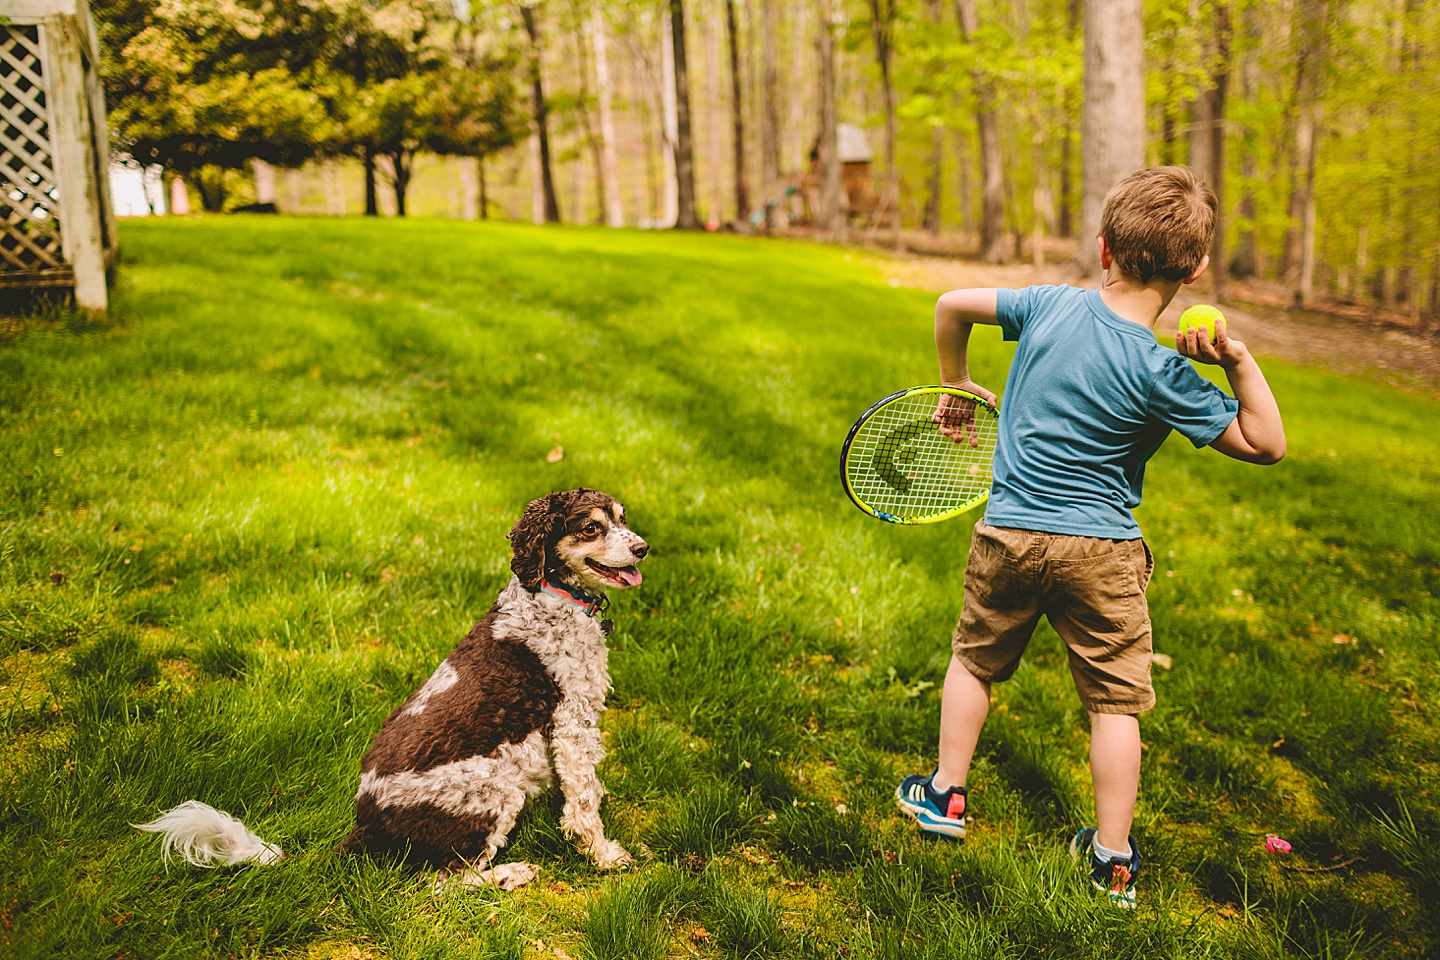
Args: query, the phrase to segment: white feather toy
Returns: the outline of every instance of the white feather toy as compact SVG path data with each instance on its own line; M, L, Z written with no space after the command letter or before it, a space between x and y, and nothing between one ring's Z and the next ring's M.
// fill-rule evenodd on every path
M209 868L254 862L264 865L274 864L283 859L284 853L279 847L260 838L233 816L196 800L189 800L165 812L151 822L131 825L142 831L162 834L162 857L168 863L173 852L186 862L195 866Z

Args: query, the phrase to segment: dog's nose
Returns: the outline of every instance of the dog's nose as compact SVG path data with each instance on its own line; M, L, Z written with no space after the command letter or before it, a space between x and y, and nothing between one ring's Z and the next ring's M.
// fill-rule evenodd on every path
M637 558L643 559L648 554L649 546L645 541L641 540L634 543L630 548L633 555Z

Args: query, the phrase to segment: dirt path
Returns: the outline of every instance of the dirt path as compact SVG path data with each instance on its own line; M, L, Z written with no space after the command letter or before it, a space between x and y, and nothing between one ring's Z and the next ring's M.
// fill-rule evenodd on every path
M1222 305L1231 329L1260 356L1327 369L1340 374L1361 375L1389 384L1428 394L1440 394L1440 339L1384 322L1362 323L1324 313L1287 309L1235 299ZM892 284L937 292L958 288L980 286L1020 287L1040 283L1081 282L1066 263L1037 268L1031 264L989 265L973 261L925 256L895 256L870 249L865 251ZM1193 303L1206 302L1207 289L1184 289L1162 318L1158 330L1173 330L1181 312ZM1251 291L1263 299L1263 292Z

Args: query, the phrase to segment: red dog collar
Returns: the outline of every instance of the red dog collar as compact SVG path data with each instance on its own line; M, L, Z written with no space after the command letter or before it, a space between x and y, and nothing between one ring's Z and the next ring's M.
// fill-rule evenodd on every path
M567 588L553 585L542 579L540 585L542 590L552 595L568 601L583 608L588 616L593 617L608 607L609 603L607 596L593 597L578 591L572 591Z

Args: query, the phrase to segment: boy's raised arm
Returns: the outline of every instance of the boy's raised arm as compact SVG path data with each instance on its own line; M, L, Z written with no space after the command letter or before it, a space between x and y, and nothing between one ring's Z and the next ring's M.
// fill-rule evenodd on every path
M1218 327L1216 343L1212 344L1207 336L1194 328L1177 338L1177 352L1200 362L1217 364L1223 368L1239 407L1237 415L1224 432L1209 445L1216 450L1235 459L1265 465L1278 463L1286 454L1286 439L1278 405L1259 366L1243 342L1229 338L1223 325Z

